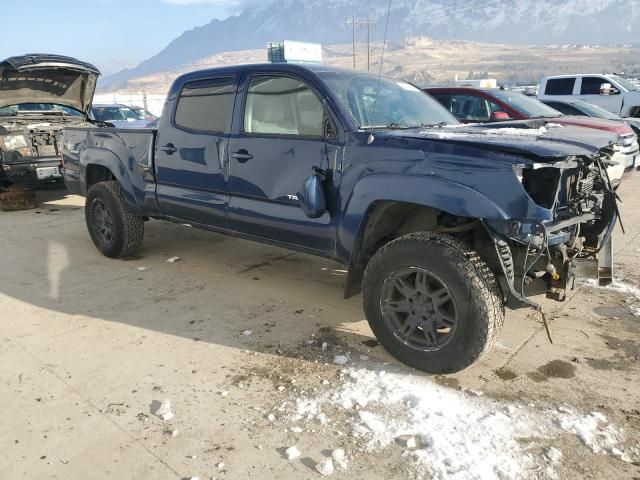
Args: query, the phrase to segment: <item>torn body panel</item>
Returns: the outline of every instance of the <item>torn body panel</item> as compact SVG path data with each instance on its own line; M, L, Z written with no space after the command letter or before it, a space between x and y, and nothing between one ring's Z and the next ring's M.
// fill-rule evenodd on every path
M566 290L572 288L577 275L594 277L604 282L612 278L611 234L619 216L616 193L606 171L606 163L611 152L604 148L598 155L571 158L541 167L534 164L524 167L522 171L523 186L536 202L548 206L553 213L553 221L535 221L523 223L516 220L505 222L486 221L486 227L493 241L500 264L511 303L539 306L527 299L528 291L535 289L533 284L543 285L548 299L563 301L566 297ZM553 175L549 175L548 168L554 168Z

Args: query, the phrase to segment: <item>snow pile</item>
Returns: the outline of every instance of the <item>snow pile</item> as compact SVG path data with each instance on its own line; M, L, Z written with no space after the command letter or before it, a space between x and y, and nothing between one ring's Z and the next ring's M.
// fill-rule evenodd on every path
M573 434L597 454L609 453L629 462L628 455L617 447L622 439L622 432L611 424L599 413L584 414L565 408L546 410L506 403L441 386L427 379L400 374L353 368L342 370L343 383L337 389L330 389L310 399L300 398L283 407L291 412L289 418L294 421L316 421L321 416L330 418L334 427L339 426L335 419L346 417L350 436L363 452L378 452L393 444L401 446L404 450L403 456L412 460L416 478L448 479L457 478L480 480L500 478L529 478L532 471L542 468L548 478L556 478L555 470L562 457L562 452L555 448L543 450L544 442L530 443L531 438L552 439L565 432ZM322 466L330 469L325 461Z
M366 440L366 450L378 450L391 444L396 438L409 435L416 438L420 447L406 453L435 479L464 475L468 478L485 479L500 477L517 478L525 469L534 467L533 459L521 449L518 439L544 433L523 412L506 410L499 404L471 398L462 393L419 379L408 380L404 375L390 374L382 375L366 370L350 370L348 374L349 380L343 388L333 393L330 401L341 408L350 410L358 407L359 411L353 422L353 435Z

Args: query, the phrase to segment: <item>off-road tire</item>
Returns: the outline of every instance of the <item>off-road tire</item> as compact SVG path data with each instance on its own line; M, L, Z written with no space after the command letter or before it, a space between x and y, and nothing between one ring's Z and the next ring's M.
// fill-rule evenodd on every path
M102 254L111 258L117 258L131 256L138 252L142 246L144 234L144 221L142 217L136 216L132 213L125 200L122 188L117 181L106 181L97 183L91 186L87 194L85 208L85 219L89 233L95 245ZM106 208L112 220L112 237L110 241L104 240L97 231L97 221L93 212L97 202L101 202L101 208Z
M499 286L493 273L477 252L450 236L431 232L418 232L398 238L386 244L375 253L366 267L363 283L363 304L366 317L373 332L382 346L398 360L415 368L432 373L453 373L464 369L480 359L493 345L499 336L504 320L504 304ZM395 272L404 268L423 268L439 277L449 290L456 305L458 317L457 326L448 343L434 351L426 351L407 345L384 319L381 295L384 282Z

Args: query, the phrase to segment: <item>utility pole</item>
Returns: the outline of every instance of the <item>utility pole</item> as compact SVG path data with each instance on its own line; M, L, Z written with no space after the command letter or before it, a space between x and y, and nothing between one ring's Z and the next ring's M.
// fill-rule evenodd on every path
M368 15L366 24L367 28L367 71L370 71L370 27L372 23L370 21Z
M350 20L347 23L347 25L351 24L352 28L352 46L353 68L356 69L356 27L360 25L367 25L367 70L370 70L370 58L371 54L370 39L370 27L375 24L375 22L371 22L368 16L366 22L361 22L357 21L356 17L352 16Z
M350 22L352 26L352 49L353 67L355 70L356 66L356 20L355 16L353 16Z

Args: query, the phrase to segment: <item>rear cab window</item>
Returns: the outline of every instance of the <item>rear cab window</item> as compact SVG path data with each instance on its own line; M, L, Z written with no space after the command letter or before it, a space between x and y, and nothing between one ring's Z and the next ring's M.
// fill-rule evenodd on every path
M545 95L573 95L576 78L553 78L547 80L545 91Z
M177 102L173 121L176 128L193 132L210 133L225 133L230 127L236 90L234 77L221 77L193 81L184 84Z

